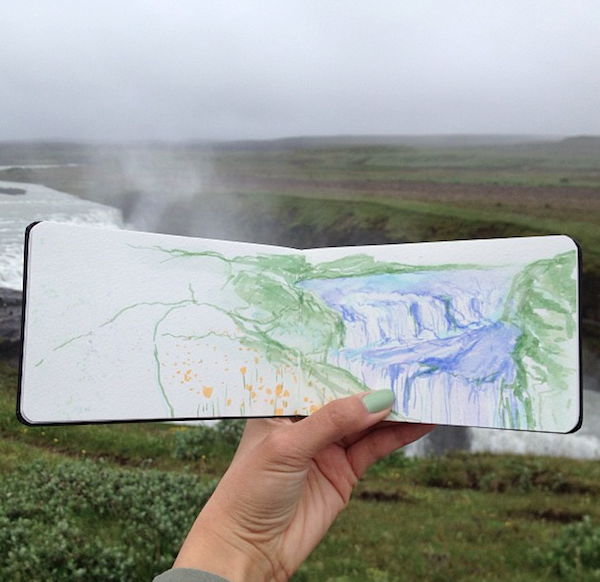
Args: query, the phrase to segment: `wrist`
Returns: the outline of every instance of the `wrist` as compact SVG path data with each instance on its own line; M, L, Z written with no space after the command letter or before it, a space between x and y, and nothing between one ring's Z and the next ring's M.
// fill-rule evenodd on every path
M229 526L223 523L218 527L212 527L208 520L203 519L201 514L189 534L173 566L175 568L189 568L206 571L222 577L231 582L272 582L276 580L287 580L287 576L282 579L276 575L274 565L271 559L259 550L251 543L236 535Z

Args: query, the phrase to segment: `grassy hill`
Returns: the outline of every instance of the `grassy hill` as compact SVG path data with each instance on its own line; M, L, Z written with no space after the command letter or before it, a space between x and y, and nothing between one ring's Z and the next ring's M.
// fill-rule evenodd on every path
M232 144L119 144L112 147L72 144L0 144L0 164L49 164L53 167L0 171L0 180L32 181L122 208L128 220L135 221L140 208L150 209L156 231L303 247L567 233L580 241L584 258L583 314L586 349L600 353L600 160L595 137L544 142L458 139L447 141L330 139ZM600 571L600 505L600 470L597 462L531 457L454 454L445 457L410 460L399 454L377 464L360 485L348 509L293 580L392 582L396 580L463 581L598 580ZM16 369L0 363L0 580L147 580L170 564L189 525L229 462L239 435L240 424L224 423L219 430L156 424L29 428L15 421Z
M16 369L0 364L0 578L4 580L57 581L80 579L92 581L147 581L170 564L196 514L231 459L241 428L239 421L226 421L219 429L155 424L33 428L20 425L14 418ZM473 581L592 580L600 565L597 541L600 537L600 507L596 502L600 489L600 466L594 461L459 453L436 458L410 459L399 453L377 463L361 482L347 510L294 578L296 582L318 580L342 581L449 580Z

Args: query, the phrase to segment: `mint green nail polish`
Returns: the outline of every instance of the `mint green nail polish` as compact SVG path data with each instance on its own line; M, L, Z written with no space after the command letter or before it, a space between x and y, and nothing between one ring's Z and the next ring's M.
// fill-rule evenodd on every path
M394 391L387 389L383 389L381 390L373 391L363 397L363 402L369 413L379 412L391 407L393 405L395 398Z

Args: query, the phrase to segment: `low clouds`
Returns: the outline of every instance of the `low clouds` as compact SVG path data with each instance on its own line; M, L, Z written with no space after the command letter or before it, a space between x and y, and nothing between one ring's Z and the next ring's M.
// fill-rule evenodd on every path
M557 0L440 0L363 2L271 1L169 2L165 0L91 3L68 0L53 2L22 0L3 16L0 98L0 140L41 138L104 139L214 139L267 138L296 135L376 133L483 133L600 134L597 100L600 89L600 43L596 40L600 22L600 5L594 0L561 1Z

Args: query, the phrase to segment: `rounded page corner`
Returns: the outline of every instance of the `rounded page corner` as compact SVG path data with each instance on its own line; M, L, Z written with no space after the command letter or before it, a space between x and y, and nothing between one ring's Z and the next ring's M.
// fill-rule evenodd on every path
M35 221L29 224L25 229L26 236L29 236L32 230L37 226L41 224L45 223L45 221L43 221L37 220L39 221Z
M570 236L565 234L559 234L561 235L556 235L558 236L565 241L565 246L569 245L570 249L568 250L576 250L577 252L578 257L581 257L581 246L577 240Z
M23 411L19 408L17 408L16 413L16 417L19 422L24 425L28 427L33 427L38 426L41 424L40 423L33 420L29 419Z
M575 425L570 430L566 430L563 434L571 434L575 433L581 429L583 424L583 411L584 410L580 409L579 414L575 422Z

